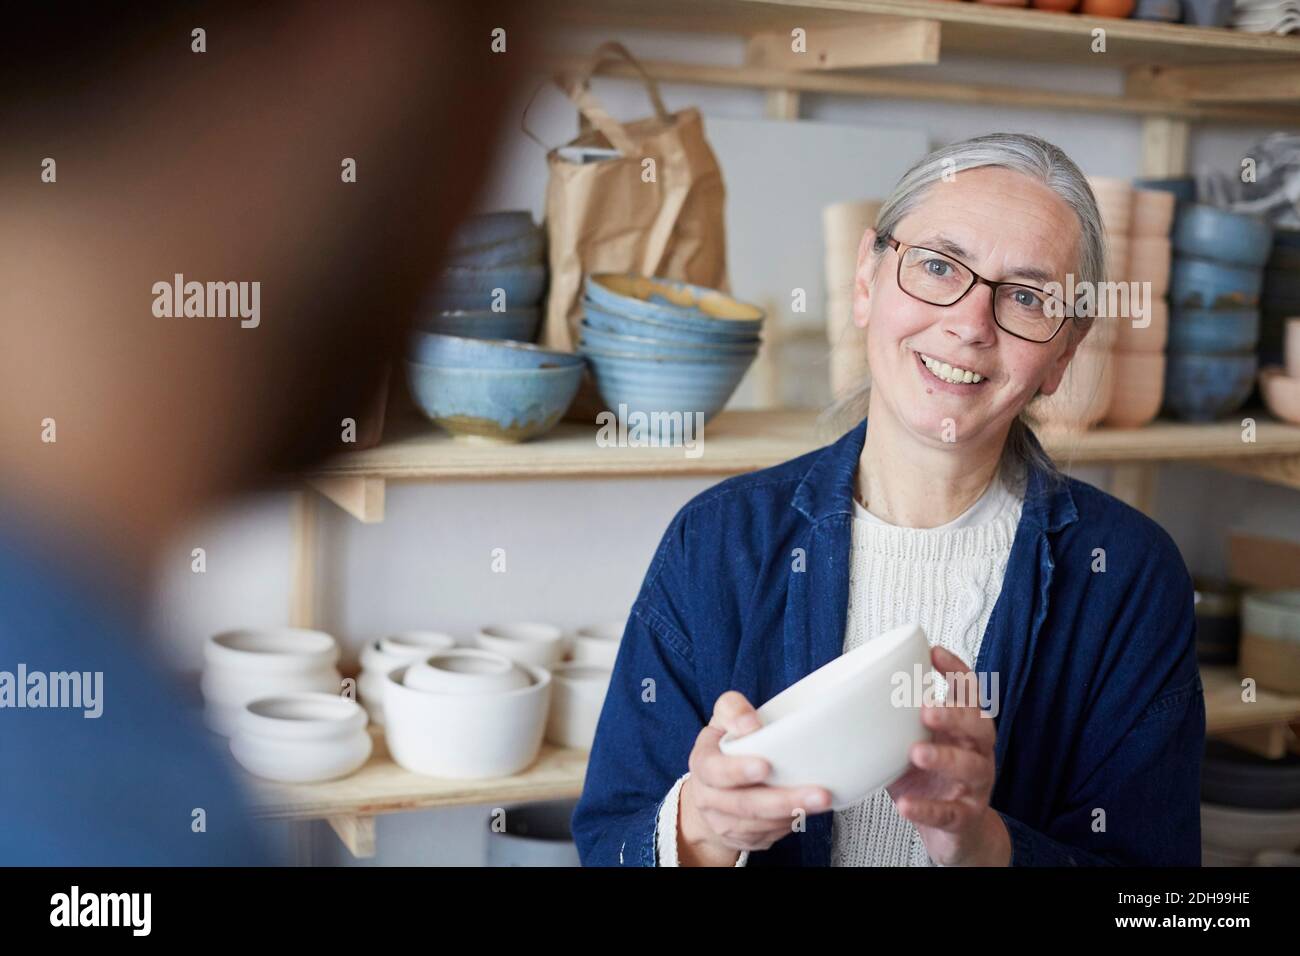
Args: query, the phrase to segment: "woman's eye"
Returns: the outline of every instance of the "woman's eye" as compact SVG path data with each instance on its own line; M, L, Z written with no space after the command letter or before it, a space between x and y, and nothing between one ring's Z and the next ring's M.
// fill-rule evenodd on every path
M927 272L936 277L948 277L952 272L952 268L951 264L943 260L937 259L930 259L925 261L924 266Z
M1027 290L1022 289L1014 291L1013 298L1017 305L1031 309L1039 307L1042 301L1037 295Z

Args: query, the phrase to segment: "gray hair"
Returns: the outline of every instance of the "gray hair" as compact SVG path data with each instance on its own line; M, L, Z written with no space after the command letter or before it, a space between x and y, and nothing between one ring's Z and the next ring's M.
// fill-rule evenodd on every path
M884 239L924 198L935 184L965 170L994 167L1016 171L1048 187L1074 211L1080 227L1079 255L1075 270L1076 281L1098 284L1105 280L1105 241L1101 216L1092 189L1083 173L1061 148L1031 134L993 133L940 147L922 158L904 174L880 208L872 254L879 257L887 247ZM1003 453L1003 469L1036 465L1055 475L1055 464L1035 446L1030 434L1035 421L1027 407L1012 425ZM865 383L828 409L825 418L833 422L860 421L865 414L870 385ZM1095 319L1081 314L1072 319L1070 334L1082 339Z

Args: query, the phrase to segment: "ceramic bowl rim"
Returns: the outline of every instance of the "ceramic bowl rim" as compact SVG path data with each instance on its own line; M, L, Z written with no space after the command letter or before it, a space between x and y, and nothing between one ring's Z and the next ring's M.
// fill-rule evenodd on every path
M406 664L384 675L385 684L425 702L444 703L472 701L488 698L498 701L525 696L531 693L540 693L550 686L552 681L550 672L547 668L515 661L515 666L525 671L531 679L525 686L506 691L482 694L434 694L408 687L402 682L410 665Z
M236 724L236 734L286 741L330 738L364 730L367 720L367 712L356 702L340 695L317 692L291 692L264 695L248 701L241 707ZM308 718L294 718L278 716L260 711L278 705L317 707L322 712L330 710L338 711L337 717L326 713Z
M321 630L306 628L282 627L255 628L229 629L210 636L205 641L205 661L213 665L265 669L261 665L270 664L283 666L292 662L312 663L319 667L333 665L339 658L339 644L333 636ZM232 640L249 635L273 635L288 642L301 641L301 647L291 649L257 650L233 646Z

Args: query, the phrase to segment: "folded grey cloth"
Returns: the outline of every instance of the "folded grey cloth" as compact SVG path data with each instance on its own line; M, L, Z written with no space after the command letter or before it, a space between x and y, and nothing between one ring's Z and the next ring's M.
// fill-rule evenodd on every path
M1300 230L1300 135L1279 132L1267 135L1244 152L1243 157L1254 160L1254 182L1244 182L1242 167L1238 168L1235 175L1216 170L1199 172L1197 176L1197 194L1200 202L1237 212L1262 216L1276 227Z

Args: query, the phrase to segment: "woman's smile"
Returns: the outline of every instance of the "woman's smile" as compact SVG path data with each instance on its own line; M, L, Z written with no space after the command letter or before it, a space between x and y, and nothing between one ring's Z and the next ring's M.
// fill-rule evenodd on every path
M928 391L938 391L955 395L970 396L983 390L990 383L986 375L964 367L954 365L930 354L913 350L918 369Z

